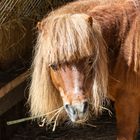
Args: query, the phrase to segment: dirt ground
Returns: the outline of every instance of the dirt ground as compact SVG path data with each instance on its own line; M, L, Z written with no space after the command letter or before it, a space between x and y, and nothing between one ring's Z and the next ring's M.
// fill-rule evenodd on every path
M116 138L116 127L115 118L114 116L110 117L110 116L105 114L100 118L95 121L95 120L90 123L91 124L97 127L86 126L82 126L78 127L70 126L66 123L62 126L56 128L55 132L52 132L52 128L50 129L49 129L45 127L38 127L37 125L29 123L24 126L20 127L14 135L14 137L10 140L115 140ZM140 132L137 139L138 140L140 140Z
M116 124L115 113L113 113L111 117L108 113L109 112L105 112L102 116L97 119L90 122L87 124L92 124L92 126L87 125L81 126L77 126L71 125L68 121L63 124L63 125L56 127L56 128L55 132L52 132L52 127L39 127L37 123L35 122L29 122L20 123L12 125L6 125L6 122L12 120L19 119L29 116L27 115L27 111L24 106L26 101L22 101L10 110L4 115L0 117L0 140L116 140ZM136 140L140 140L140 132L139 132ZM112 113L114 109L111 106L111 108Z

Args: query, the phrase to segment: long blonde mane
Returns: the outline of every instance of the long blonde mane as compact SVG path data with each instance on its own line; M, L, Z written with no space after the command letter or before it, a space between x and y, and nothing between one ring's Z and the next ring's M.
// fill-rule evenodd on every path
M35 50L35 55L32 67L33 72L30 90L29 99L28 101L31 107L30 111L32 116L39 116L46 114L45 117L46 119L52 121L52 117L54 113L47 115L50 112L59 108L64 105L60 96L60 95L53 85L50 76L49 65L55 63L74 62L85 57L93 57L93 62L94 76L92 88L91 107L94 114L97 115L102 112L102 107L106 99L107 90L108 82L108 74L107 53L106 55L107 48L102 35L100 26L97 21L93 17L91 22L91 20L87 14L83 14L80 10L80 12L70 10L69 13L66 9L61 11L61 8L59 13L56 9L56 12L52 12L49 16L43 19L41 23L39 23L39 33ZM59 118L64 120L68 117L62 112L59 117ZM39 120L43 118L43 117L39 117Z

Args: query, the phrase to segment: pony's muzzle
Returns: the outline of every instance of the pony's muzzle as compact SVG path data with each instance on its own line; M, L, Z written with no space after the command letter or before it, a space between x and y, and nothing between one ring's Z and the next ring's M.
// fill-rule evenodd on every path
M85 102L73 104L73 105L66 104L65 107L65 109L72 122L75 122L80 120L84 120L84 119L87 115L88 107L88 103L86 100Z

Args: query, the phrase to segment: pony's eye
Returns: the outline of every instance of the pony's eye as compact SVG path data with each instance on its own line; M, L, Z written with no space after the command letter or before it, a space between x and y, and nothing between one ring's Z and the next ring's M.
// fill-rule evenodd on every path
M58 66L56 64L53 64L49 66L54 70L58 70Z
M91 65L94 63L91 61L89 61L88 64Z
M88 64L91 65L93 64L93 59L91 57L88 61Z

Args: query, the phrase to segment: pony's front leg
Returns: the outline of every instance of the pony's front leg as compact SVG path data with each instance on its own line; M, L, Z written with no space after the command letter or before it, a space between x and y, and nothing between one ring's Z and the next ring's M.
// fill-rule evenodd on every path
M117 97L115 103L116 114L117 122L117 127L118 131L117 136L117 140L135 140L135 138L137 130L139 118L139 106L138 97L134 97L136 96L134 94L129 95L128 93L124 93L124 91L122 92Z

